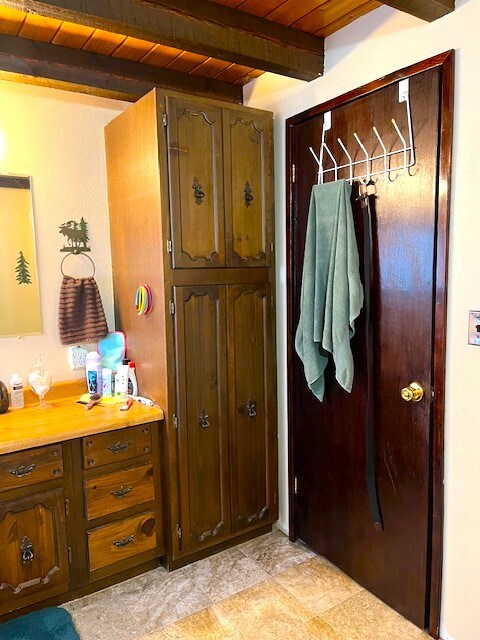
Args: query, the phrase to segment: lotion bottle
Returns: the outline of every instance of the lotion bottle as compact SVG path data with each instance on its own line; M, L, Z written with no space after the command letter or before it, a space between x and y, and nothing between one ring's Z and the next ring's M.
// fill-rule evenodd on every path
M24 407L24 397L23 382L22 378L20 374L14 373L11 377L9 383L10 389L11 409L20 409Z

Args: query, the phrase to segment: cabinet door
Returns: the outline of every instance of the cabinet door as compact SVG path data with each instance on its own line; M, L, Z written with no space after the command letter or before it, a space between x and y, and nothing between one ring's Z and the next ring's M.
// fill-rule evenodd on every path
M273 147L272 116L268 114L258 114L254 112L224 109L224 148L226 223L226 242L227 264L231 266L270 266L274 206L273 185Z
M0 607L6 603L30 594L41 591L45 592L52 587L67 583L69 578L63 489L56 489L47 492L0 504L0 547L1 551L0 572Z
M257 523L276 517L276 458L277 454L276 435L276 418L274 408L274 372L272 356L273 332L271 325L271 308L270 285L233 285L228 287L228 326L229 404L231 455L232 523L235 530L245 529Z
M193 100L167 97L169 179L170 183L170 205L173 242L173 267L197 268L225 266L224 196L222 154L222 112L220 108L210 106L206 107Z
M230 508L228 468L228 423L226 399L226 307L224 286L175 287L176 319L176 346L177 368L179 463L181 506L182 552L189 552L212 544L230 531Z

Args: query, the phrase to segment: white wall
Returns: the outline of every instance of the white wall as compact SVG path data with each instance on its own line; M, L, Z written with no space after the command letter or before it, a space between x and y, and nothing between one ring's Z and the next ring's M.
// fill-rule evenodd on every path
M67 349L60 344L57 326L58 295L61 282L60 263L64 254L60 253L63 243L58 227L63 222L84 216L88 223L92 250L91 256L96 266L96 279L100 289L109 327L113 328L113 305L103 129L106 124L126 107L125 103L36 86L0 81L0 172L27 174L32 176L37 256L42 313L43 335L0 339L0 380L6 381L13 371L21 373L25 378L36 354L41 353L52 372L55 381L70 379L83 374L68 369ZM88 263L80 257L68 259L64 267L72 275L90 275ZM6 301L0 299L0 313Z
M478 259L480 247L478 191L475 176L478 169L480 86L480 2L476 0L458 0L455 12L431 24L383 6L326 39L326 74L310 84L266 74L245 87L245 103L251 106L273 110L276 115L276 166L278 293L278 349L280 440L281 525L288 528L286 411L286 325L284 204L285 200L285 118L391 72L449 49L456 49L455 109L448 324L446 422L446 514L442 621L443 637L458 640L479 640L480 586L480 439L480 348L467 345L467 317L469 309L480 309L480 289L478 277Z

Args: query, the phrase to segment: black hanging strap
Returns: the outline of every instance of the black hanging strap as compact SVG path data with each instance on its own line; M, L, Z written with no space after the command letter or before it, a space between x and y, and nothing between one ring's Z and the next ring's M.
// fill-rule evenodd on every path
M375 455L375 423L374 404L375 400L374 387L374 381L373 322L371 310L371 296L373 276L373 250L372 219L370 203L370 198L368 186L361 185L359 198L362 207L364 222L364 283L365 327L367 383L367 405L365 417L366 447L366 479L371 515L375 528L380 531L384 530L380 511L376 480Z

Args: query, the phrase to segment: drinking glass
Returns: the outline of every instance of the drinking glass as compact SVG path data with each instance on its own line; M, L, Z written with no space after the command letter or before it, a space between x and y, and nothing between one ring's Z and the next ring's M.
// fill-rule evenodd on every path
M28 376L28 381L31 388L39 397L39 405L35 408L44 409L51 407L51 405L45 402L44 398L50 389L52 381L51 373L45 367L45 365L41 356L37 356L34 361L34 365Z

